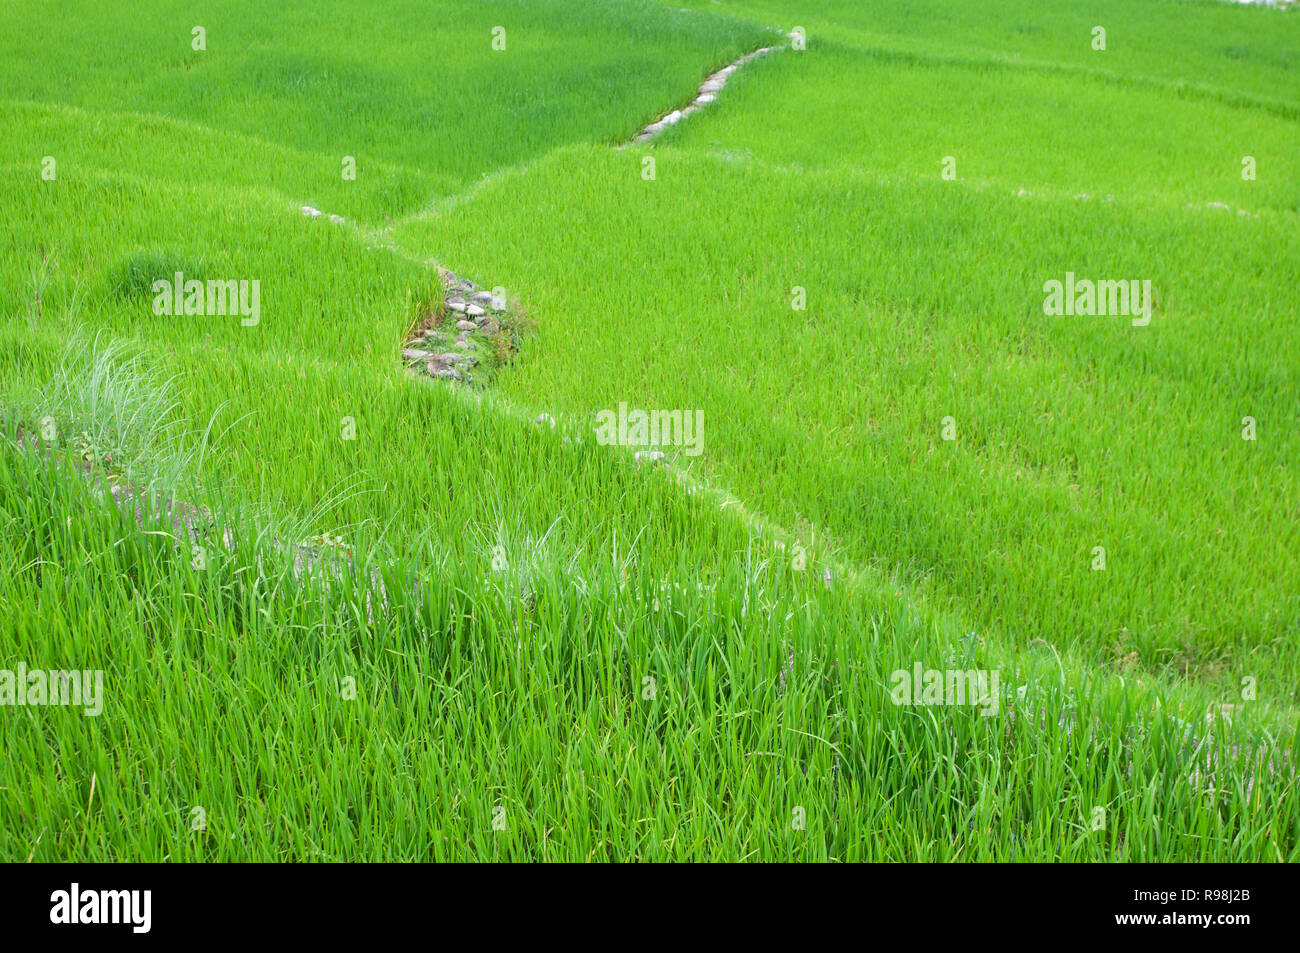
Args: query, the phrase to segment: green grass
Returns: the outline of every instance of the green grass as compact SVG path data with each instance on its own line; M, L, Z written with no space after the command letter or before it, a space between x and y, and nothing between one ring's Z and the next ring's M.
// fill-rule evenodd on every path
M728 107L706 122L682 124L670 133L672 144L755 158L797 169L844 171L863 169L905 179L941 180L943 157L952 156L958 181L970 187L1041 198L1073 198L1078 195L1151 206L1223 203L1240 210L1300 211L1300 152L1295 147L1296 118L1205 97L1172 95L1161 87L1106 82L1070 73L1045 73L995 61L954 62L845 45L824 45L810 54L763 61L738 75L726 91ZM1253 156L1258 178L1242 180L1243 156Z
M534 308L565 320L541 323L536 352L502 387L519 402L574 416L627 399L635 406L703 408L708 449L691 465L785 527L817 527L847 562L925 577L928 588L1020 642L1047 637L1106 662L1126 637L1148 666L1217 671L1234 684L1253 670L1297 670L1295 373L1280 359L1296 342L1293 314L1273 283L1294 272L1295 231L1280 223L1181 209L1150 210L1061 199L1032 202L934 181L877 181L868 176L784 170L669 149L660 151L657 181L641 181L636 154L577 150L557 156L526 180L483 190L478 200L504 210L487 231L465 225L474 216L441 215L402 227L399 240L405 247L462 247L512 284L538 289ZM1042 282L1067 272L1150 276L1161 299L1151 326L1134 328L1126 317L1044 318ZM563 287L548 283L543 247L572 251ZM1268 435L1253 443L1241 440L1241 417L1254 415ZM538 211L555 224L542 239L522 227ZM808 288L808 311L790 310L792 286ZM1092 548L1107 549L1107 571L1092 572ZM941 419L955 417L957 441L941 440ZM619 208L625 229L610 236L605 222ZM651 234L674 234L679 241L646 247ZM667 285L642 281L643 274L677 276ZM584 190L563 189L582 168ZM738 276L726 290L716 287L717 274ZM639 315L636 321L610 323L610 314Z
M0 90L7 101L135 116L147 135L160 127L172 141L160 154L114 135L108 144L142 178L293 187L303 201L342 214L392 215L415 209L433 193L467 185L485 174L572 141L614 142L630 136L681 89L698 82L708 66L733 59L768 33L712 15L690 15L643 1L585 4L548 0L473 2L410 0L374 6L329 0L309 7L272 7L246 0L195 9L192 4L154 0L149 14L126 19L117 11L86 2L56 14L35 2L9 3L0 15ZM80 112L72 111L72 148L47 151L74 168L96 135ZM33 25L39 25L42 45L63 51L61 58L29 56ZM356 181L342 179L343 156L356 158ZM192 50L193 27L206 29L206 50ZM505 50L493 50L493 30L505 26ZM40 159L27 154L34 172Z
M976 5L927 0L901 5L882 0L825 0L809 7L778 0L686 0L684 7L732 14L741 19L785 29L804 26L810 51L820 44L848 45L877 54L887 51L929 61L975 63L989 69L1007 65L1030 73L1091 77L1124 87L1156 86L1174 94L1171 98L1219 98L1255 105L1296 119L1300 74L1293 52L1297 27L1293 16L1258 7L1233 5L1216 0L1096 0L1083 8L1069 0L996 0ZM1093 49L1093 31L1098 25L1106 29L1105 50Z
M735 74L715 103L647 147L611 148L690 96L704 75L811 15L774 0L682 11L650 3L335 5L310 13L230 3L203 14L165 2L128 22L92 3L58 19L28 3L0 12L0 198L0 370L5 438L0 449L0 665L105 670L105 712L0 707L0 857L7 859L1300 860L1295 778L1300 631L1297 394L1297 88L1290 58L1300 17L1205 3L1112 3L1078 25L1069 5L823 5L805 52L775 52ZM534 330L516 360L455 389L414 377L398 361L404 335L441 286L434 263L508 292ZM591 413L624 403L705 411L704 454L652 468L594 440ZM1044 317L1042 283L1065 274L1152 280L1158 303L1149 327L1118 317ZM174 273L261 281L261 320L153 314L150 282ZM1000 672L1000 712L891 703L891 673L915 665ZM103 495L112 486L206 508L196 540L166 514L141 524ZM27 56L34 16L63 59ZM1107 54L1086 49L1092 20L1110 24ZM342 225L301 215L304 203L347 217ZM194 21L208 27L208 51L188 49ZM1241 156L1257 157L1258 179L1241 180ZM357 180L340 177L341 156L358 157Z
M326 859L997 859L1280 858L1293 856L1296 791L1285 751L1296 739L1269 736L1267 703L1213 733L1214 770L1196 769L1208 729L1171 713L1206 701L1191 688L1167 695L1095 674L1062 679L1050 651L1021 655L999 717L895 707L881 686L896 666L987 664L983 649L898 607L849 590L810 598L791 573L744 550L743 527L718 528L720 549L735 548L718 578L706 579L682 557L676 576L657 580L648 561L608 552L531 545L528 576L447 558L430 538L424 560L381 570L387 607L370 619L381 585L358 571L335 582L295 580L287 562L251 541L264 527L222 512L223 525L239 527L229 553L214 545L201 572L160 526L149 534L91 497L84 478L4 447L4 566L16 576L6 607L16 655L39 658L53 640L86 668L104 667L109 705L98 719L61 709L15 711L5 739L6 762L28 765L25 783L8 791L4 849L11 858ZM658 499L660 531L688 553L716 517L666 488L639 482L622 497L630 510ZM605 453L557 450L555 463L615 469ZM1090 827L1098 807L1111 818L1100 832ZM23 492L46 505L14 508ZM518 450L536 438L520 427Z

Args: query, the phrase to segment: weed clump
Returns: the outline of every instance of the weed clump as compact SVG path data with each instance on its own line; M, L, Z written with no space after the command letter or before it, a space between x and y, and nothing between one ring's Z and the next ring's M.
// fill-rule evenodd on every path
M120 261L110 273L110 290L117 296L127 299L143 298L152 296L154 282L160 279L171 281L178 272L184 275L186 279L202 279L203 262L174 249L156 249L140 249L130 254Z

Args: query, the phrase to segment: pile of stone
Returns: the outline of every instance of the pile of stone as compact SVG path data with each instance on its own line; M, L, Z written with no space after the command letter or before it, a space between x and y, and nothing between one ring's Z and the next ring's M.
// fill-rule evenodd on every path
M325 214L320 210L308 205L301 206L302 215L311 218L320 218ZM327 215L328 221L334 224L343 224L346 220L341 216L331 213Z
M501 323L494 315L504 314L507 305L504 297L480 289L471 281L444 270L442 274L444 285L444 314L456 317L454 329L457 333L451 350L437 348L449 332L436 326L418 327L402 353L403 360L413 364L423 364L429 376L438 379L470 383L473 379L470 369L479 363L470 352L477 350L476 337L490 338L501 332Z

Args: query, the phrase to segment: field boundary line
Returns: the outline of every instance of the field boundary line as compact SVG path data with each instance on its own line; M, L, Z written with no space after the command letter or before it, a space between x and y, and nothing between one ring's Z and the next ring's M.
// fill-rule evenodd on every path
M717 95L725 86L731 75L748 63L769 53L787 48L783 45L775 44L757 49L745 54L726 66L709 75L699 87L693 100L685 107L668 112L642 129L631 143L642 143L652 140L669 128L688 116L703 109L715 100ZM786 33L785 37L792 40L796 37L794 33Z

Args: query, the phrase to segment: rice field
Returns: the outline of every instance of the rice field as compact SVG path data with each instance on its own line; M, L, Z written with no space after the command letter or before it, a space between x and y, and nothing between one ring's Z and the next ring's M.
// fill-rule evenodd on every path
M152 0L129 16L109 4L16 1L0 17L0 641L0 859L8 861L1300 861L1300 720L1300 322L1300 12L1213 0L917 2L577 1L190 5ZM644 142L637 133L700 98L704 104ZM764 46L718 86L707 78Z

